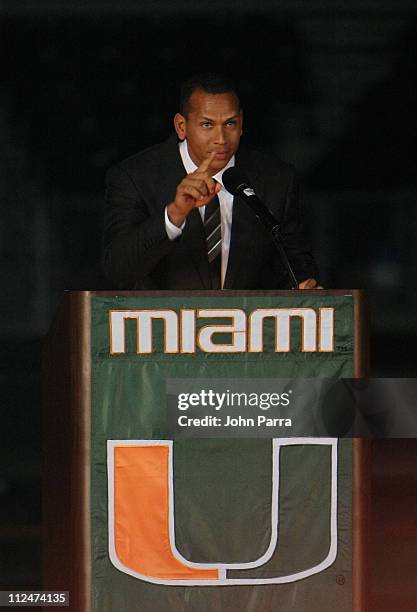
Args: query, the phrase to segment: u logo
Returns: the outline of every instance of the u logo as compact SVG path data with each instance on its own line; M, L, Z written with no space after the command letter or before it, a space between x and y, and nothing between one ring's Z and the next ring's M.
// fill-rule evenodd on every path
M178 551L175 541L173 451L173 440L109 440L107 444L108 477L109 553L111 561L117 569L141 580L157 584L182 586L189 585L219 586L224 585L276 584L293 582L323 571L334 562L337 552L337 440L332 438L282 438L273 440L272 461L271 536L267 550L260 557L249 562L235 563L198 563L189 561ZM328 525L328 539L330 543L327 555L309 568L279 576L251 577L251 571L268 563L279 545L278 540L280 474L280 452L282 448L294 445L325 445L331 448L330 514ZM231 570L244 570L248 577L239 577L228 575Z

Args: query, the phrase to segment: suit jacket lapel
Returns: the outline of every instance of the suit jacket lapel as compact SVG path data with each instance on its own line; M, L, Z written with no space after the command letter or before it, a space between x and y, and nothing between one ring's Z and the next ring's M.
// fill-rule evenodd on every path
M234 197L233 202L231 237L227 270L224 285L224 289L233 288L238 273L240 274L239 279L239 286L243 286L242 273L244 277L248 259L257 256L251 249L251 228L256 220L253 213L245 202L240 197ZM260 198L263 198L263 186L257 170L253 165L250 154L243 148L236 153L236 164L244 173L248 180L249 184L253 187Z
M181 239L182 246L189 251L191 262L195 267L201 279L203 286L208 289L210 288L209 266L206 251L206 244L203 224L201 219L201 215L198 209L195 209L188 215ZM164 144L165 148L161 153L161 168L159 175L163 177L161 188L163 195L162 202L169 202L173 200L176 187L186 175L186 172L179 151L176 135L172 135Z
M204 287L210 290L211 286L209 267L206 246L206 242L203 225L199 209L195 209L188 215L185 227L183 231L182 239L183 243L189 252L192 260L199 274Z

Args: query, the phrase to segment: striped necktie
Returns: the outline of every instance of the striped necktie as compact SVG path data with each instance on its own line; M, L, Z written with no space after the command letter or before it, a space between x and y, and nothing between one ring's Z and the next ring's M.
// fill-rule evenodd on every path
M205 207L204 224L204 228L206 239L206 243L212 289L221 289L221 256L222 244L221 227L220 204L217 194Z

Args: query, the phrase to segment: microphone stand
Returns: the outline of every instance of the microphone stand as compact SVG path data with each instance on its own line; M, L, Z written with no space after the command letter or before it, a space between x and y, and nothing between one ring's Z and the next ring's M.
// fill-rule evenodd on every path
M279 225L277 220L268 209L261 204L256 198L248 195L242 196L240 192L238 194L253 211L258 219L262 224L270 233L275 246L289 275L291 282L291 289L297 289L299 284L290 263L285 250L284 240L280 231Z

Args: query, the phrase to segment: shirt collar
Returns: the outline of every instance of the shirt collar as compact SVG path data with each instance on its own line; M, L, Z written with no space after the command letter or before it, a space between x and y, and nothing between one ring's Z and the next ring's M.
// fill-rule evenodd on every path
M179 150L182 160L184 166L187 173L188 174L195 172L198 168L191 158L188 151L188 147L186 139L179 143ZM235 166L235 157L234 154L225 167L212 177L223 186L222 177L224 171L229 168Z

